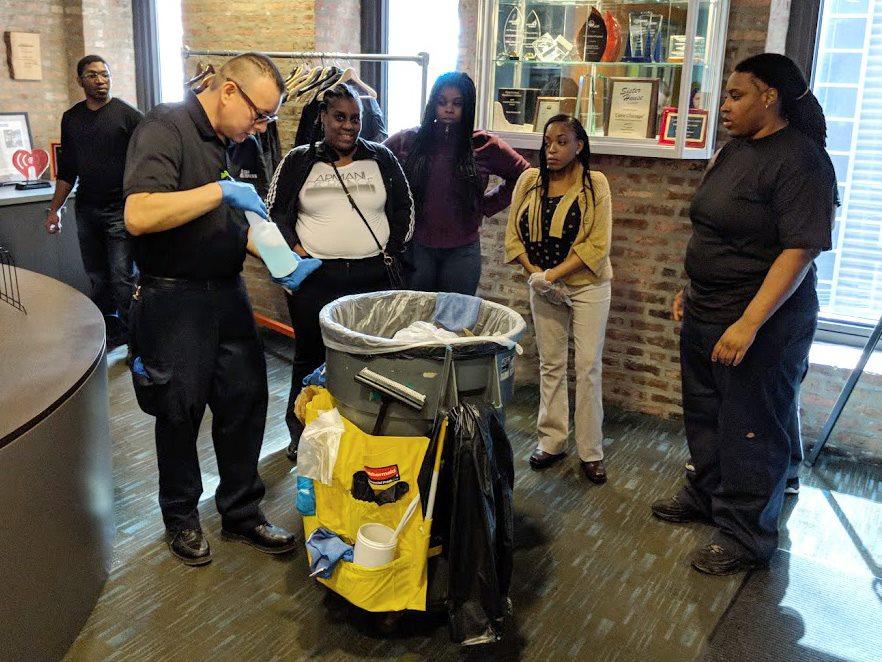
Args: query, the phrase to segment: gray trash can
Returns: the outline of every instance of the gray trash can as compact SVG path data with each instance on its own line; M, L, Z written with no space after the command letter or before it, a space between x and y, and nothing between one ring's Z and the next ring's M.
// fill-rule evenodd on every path
M424 436L429 434L439 408L449 408L460 402L478 401L490 403L501 411L512 395L515 357L521 350L517 342L527 326L521 315L501 304L482 300L473 338L466 336L447 341L412 342L393 339L395 333L417 321L432 322L437 297L435 293L407 291L386 291L343 297L325 306L320 313L320 325L325 346L327 386L337 402L341 414L367 432L371 432L380 412L382 398L377 390L355 380L364 368L426 396L420 410L395 402L388 405L382 428L383 435Z

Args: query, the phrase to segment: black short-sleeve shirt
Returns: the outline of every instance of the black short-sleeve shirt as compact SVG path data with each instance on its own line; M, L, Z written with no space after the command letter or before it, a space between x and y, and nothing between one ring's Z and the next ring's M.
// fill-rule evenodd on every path
M142 113L125 102L114 97L97 110L89 110L85 100L74 105L63 114L61 122L61 153L58 166L58 178L71 184L77 183L77 204L81 206L96 206L119 205L123 204L123 174L128 144L137 126L143 117Z
M690 314L703 321L730 325L740 317L760 288L772 264L784 249L797 248L825 251L831 248L836 180L831 161L821 147L795 128L788 127L769 136L755 140L735 138L724 146L695 194L690 207L693 234L687 249L685 265L690 281L687 291L687 307ZM816 271L813 265L804 281L784 305L817 309Z
M520 234L530 263L545 270L551 269L562 263L567 257L578 234L581 222L581 212L577 201L572 202L565 217L562 236L558 238L550 236L550 231L554 215L563 196L555 196L545 198L541 222L542 226L542 239L537 242L530 241L529 222L529 215L526 209L519 220Z
M226 144L217 136L197 96L189 92L184 102L158 105L148 113L133 135L127 155L123 194L187 191L221 179L228 166ZM219 207L179 227L166 231L140 235L134 238L134 257L140 272L153 276L194 279L226 278L240 273L245 257L247 226L243 212L222 203Z

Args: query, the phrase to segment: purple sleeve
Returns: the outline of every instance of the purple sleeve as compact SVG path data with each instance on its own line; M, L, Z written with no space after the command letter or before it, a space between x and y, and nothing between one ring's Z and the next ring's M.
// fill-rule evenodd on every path
M399 132L391 136L384 141L383 145L391 151L402 165L407 156L404 143L405 143L405 131L399 131Z
M501 177L504 181L493 189L485 193L482 203L481 209L484 216L490 217L507 208L510 204L515 185L520 175L530 167L529 162L505 142L497 138L494 152L487 161L488 170L493 174Z

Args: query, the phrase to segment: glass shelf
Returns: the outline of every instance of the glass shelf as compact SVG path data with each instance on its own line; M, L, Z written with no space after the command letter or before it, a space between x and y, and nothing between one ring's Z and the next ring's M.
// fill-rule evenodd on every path
M683 66L683 62L629 62L625 61L609 62L575 61L548 61L526 60L504 60L497 59L496 63L497 67L516 65L553 68L554 67L579 67L583 66L600 67L604 68L609 67L630 67L679 68ZM704 63L696 62L693 66L704 66Z
M563 112L577 118L591 138L592 152L665 158L708 158L713 151L725 53L729 0L479 0L481 22L478 31L479 97L477 126L497 133L517 148L540 149L542 129L549 118Z

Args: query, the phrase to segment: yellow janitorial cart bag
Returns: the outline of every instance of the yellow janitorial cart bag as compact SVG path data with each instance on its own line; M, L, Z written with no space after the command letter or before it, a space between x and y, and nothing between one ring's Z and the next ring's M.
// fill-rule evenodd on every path
M354 546L359 527L367 523L380 523L395 529L408 505L420 493L417 480L430 440L424 437L371 436L344 418L345 431L341 439L330 486L314 481L316 510L314 516L303 516L305 539L321 526L335 533ZM431 521L425 521L421 503L399 536L395 559L388 565L368 568L342 560L337 564L330 579L317 579L353 604L368 611L377 612L426 609L427 559ZM366 472L375 491L388 488L400 481L406 481L410 490L396 502L382 505L356 499L350 494L355 472ZM306 406L306 424L334 406L333 398L327 390L321 389Z

